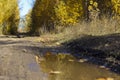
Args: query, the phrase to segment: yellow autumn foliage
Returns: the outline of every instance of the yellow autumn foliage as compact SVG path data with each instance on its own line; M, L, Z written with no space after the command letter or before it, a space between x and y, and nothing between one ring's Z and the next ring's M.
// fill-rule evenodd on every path
M60 25L64 26L68 25L72 25L78 22L80 18L81 16L82 18L83 12L82 1L84 0L36 0L36 2L33 8L32 13L32 23L30 27L31 31L31 32L35 33L39 33L37 34L42 33L48 31L54 30L56 25Z
M54 13L54 6L56 2L56 0L36 0L36 2L34 6L31 14L32 22L31 26L30 27L30 33L33 33L39 35L39 33L44 33L42 32L50 31L54 26L53 25L53 21L55 17L53 16L55 16Z
M118 13L116 14L120 15L120 0L111 0L112 2L115 13Z
M69 0L63 1L65 0L59 0L59 2L60 3L56 4L55 8L56 20L58 21L59 25L69 25L74 24L78 22L80 17L83 15L83 11L82 0Z
M1 24L4 20L5 21L11 16L17 5L17 0L0 0L0 22ZM13 4L14 4L14 5L13 6Z
M19 21L19 11L17 3L17 0L0 0L0 23L1 27L0 25L1 28L0 33L7 34L14 34L17 30L18 25Z
M119 2L120 0L36 0L36 2L32 11L31 20L30 30L32 33L36 33L38 34L43 33L47 31L53 31L58 28L55 27L58 26L68 26L73 25L79 22L79 21L88 18L86 19L90 19L90 11L92 11L96 14L95 15L93 14L92 18L98 19L102 18L104 15L110 18L113 16L113 12L115 11L115 13L119 14L120 12L119 7L120 9L119 4Z

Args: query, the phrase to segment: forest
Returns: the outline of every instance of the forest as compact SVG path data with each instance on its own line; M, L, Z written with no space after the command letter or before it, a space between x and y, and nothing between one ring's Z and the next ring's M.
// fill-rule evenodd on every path
M74 26L78 25L81 29L83 34L85 33L86 35L86 31L91 34L97 34L94 32L98 32L100 34L109 34L110 32L115 33L120 31L118 26L120 21L119 22L120 14L120 0L79 0L40 0L36 0L36 1L32 10L30 10L28 14L26 16L26 21L24 21L25 29L24 31L28 32L29 34L40 35L46 33L58 33L64 30L69 27L77 28ZM18 26L20 21L19 10L18 5L18 1L16 0L11 1L7 0L1 0L0 3L0 33L3 34L13 34L13 35L17 33ZM87 24L91 24L91 26L85 27ZM101 23L103 23L102 25L98 25ZM87 29L85 30L84 28L85 28ZM112 28L112 32L111 30ZM16 5L13 5L14 4Z
M27 14L21 17L21 12L20 12L23 8L19 8L20 1L26 1L24 0L0 0L0 80L58 80L120 80L120 0L33 0L36 2L30 4L33 5L33 8L29 10ZM31 0L26 0L30 5L29 1Z

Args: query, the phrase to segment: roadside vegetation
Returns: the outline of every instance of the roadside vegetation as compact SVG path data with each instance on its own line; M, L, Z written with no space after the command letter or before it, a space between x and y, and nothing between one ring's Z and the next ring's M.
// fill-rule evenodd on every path
M27 25L29 25L28 30L31 34L38 35L45 37L48 39L49 37L49 40L60 41L60 43L71 40L71 39L75 39L81 36L82 35L90 35L97 36L101 35L119 33L120 31L120 26L119 28L120 23L120 19L119 15L120 15L119 3L120 1L118 0L101 0L103 1L95 0L86 1L80 0L70 0L66 1L62 0L52 0L54 1L46 0L42 1L36 0L35 6L34 7L31 13L31 15L27 16L29 18L28 22L31 22ZM43 7L44 6L46 7Z
M119 36L120 30L120 0L36 0L33 9L29 11L29 13L25 16L24 27L24 32L31 36L38 36L38 39L35 40L46 43L48 42L51 43L55 43L58 45L57 46L61 44L64 46L68 47L72 51L81 49L83 54L84 52L86 56L87 55L95 57L99 57L98 51L103 52L101 57L106 56L105 59L110 59L111 57L109 56L112 56L112 62L114 58L115 59L119 61L120 64L120 52L119 50L120 38L119 40L120 34ZM20 18L19 15L19 11L17 3L17 0L11 0L13 1L7 0L1 0L0 3L0 34L7 35L15 35L18 33L17 31ZM96 53L93 56L92 53ZM117 65L120 65L118 62ZM91 53L90 55L88 54Z
M15 34L16 33L19 21L19 11L17 3L17 0L11 0L13 1L7 0L1 0L0 3L0 34Z
M120 1L118 0L101 0L103 1L95 0L85 0L87 1L79 0L66 0L68 1L62 0L52 0L54 1L46 0L43 1L37 0L36 1L32 10L29 11L25 18L26 18L25 24L24 24L26 32L29 32L32 36L32 34L36 35L51 34L49 33L56 34L67 33L69 34L71 30L69 29L76 30L71 32L74 34L74 31L77 36L76 32L77 33L79 34L98 35L102 35L106 34L119 33L120 29L119 31L120 17L119 18L120 13L120 9L119 6ZM0 3L1 10L0 17L1 32L4 34L14 34L17 30L18 25L20 17L19 18L18 1L16 0L10 1L8 0L4 1L1 0ZM13 5L14 4L16 5ZM3 27L4 26L6 27Z
M36 2L31 14L31 22L29 32L32 34L42 36L36 40L41 42L41 41L45 43L55 43L55 45L62 45L69 50L72 54L74 56L77 58L86 57L92 62L99 65L104 65L104 67L107 67L118 73L119 73L120 67L119 69L120 62L120 58L119 60L120 54L119 48L120 40L119 42L120 24L120 0L85 0L87 1L79 0L51 0L53 1L48 0L40 1L41 0L36 0Z
M20 19L18 4L18 0L0 0L0 38L2 34L3 35L8 35L8 36L7 40L3 39L2 41L1 39L1 45L7 44L11 45L12 44L19 45L16 43L20 43L20 45L25 46L27 43L27 46L32 46L30 49L34 50L35 48L42 49L37 51L45 53L47 54L45 54L49 62L50 56L52 60L53 58L57 59L53 61L59 60L63 60L70 56L70 60L69 61L73 62L76 60L80 62L91 62L98 65L102 68L113 71L120 74L120 0L36 0L34 6L24 18ZM57 48L61 48L64 52L64 48L71 55L67 55L61 54L62 52L58 51L56 55L52 55L52 51L56 50L57 52ZM22 28L24 25L24 29L20 29L19 27L19 23L22 22ZM18 37L13 37L14 41L10 40L12 38L9 38L10 35L14 35ZM39 57L41 60L41 55L39 54L35 57L39 60ZM24 36L30 36L30 38L24 38ZM25 48L22 52L27 52ZM54 74L53 70L50 74ZM23 39L23 43L21 42ZM39 46L41 45L42 47ZM45 66L48 67L50 66ZM56 72L59 73L61 72ZM106 80L108 79L103 79Z
M36 0L36 2L31 14L31 19L30 32L34 34L39 35L46 33L59 33L63 31L65 29L71 27L76 28L76 24L80 24L78 25L80 29L84 28L84 27L88 28L88 29L91 33L95 34L95 30L97 29L96 33L99 29L100 28L102 28L104 30L101 30L100 29L99 34L102 34L100 31L103 31L105 34L104 29L104 28L107 29L106 27L110 28L108 29L107 33L109 30L110 29L114 28L114 25L118 25L116 23L120 21L119 20L119 10L120 12L119 5L119 0L110 0L112 1L106 0L101 0L103 1L95 0L86 1L80 0L70 0L66 1L62 0L52 0L54 1L46 0L42 1ZM108 25L106 24L110 24L110 26ZM92 28L90 27L91 25L92 27ZM113 22L117 22L115 23ZM84 32L86 32L85 30ZM44 6L46 7L43 7Z

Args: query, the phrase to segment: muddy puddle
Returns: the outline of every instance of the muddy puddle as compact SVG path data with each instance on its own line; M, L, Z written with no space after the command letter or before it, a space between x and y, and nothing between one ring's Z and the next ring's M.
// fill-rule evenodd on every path
M43 73L42 80L120 80L120 75L117 74L112 72L107 69L103 68L100 68L100 66L94 65L89 63L85 60L77 60L72 56L68 54L59 54L57 55L48 53L43 57L36 57L36 60L39 64L41 72Z

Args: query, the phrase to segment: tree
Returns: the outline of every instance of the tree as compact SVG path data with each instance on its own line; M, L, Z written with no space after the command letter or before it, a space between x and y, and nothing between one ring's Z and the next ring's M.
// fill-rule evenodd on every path
M117 15L120 15L120 0L111 0L112 2L113 7L114 11Z
M79 22L79 18L83 16L83 11L82 0L59 0L59 2L60 3L56 4L55 9L56 20L59 22L56 22L60 25L64 25L62 26L67 25L71 25L76 23Z
M83 15L82 6L82 0L36 0L36 2L33 8L32 13L32 23L30 29L32 33L40 34L41 33L54 31L55 27L55 25L61 25L63 26L70 25L74 24L78 22L80 17Z
M32 11L31 9L25 17L24 25L24 29L22 29L26 32L29 32L30 30L30 25L32 24L31 21L32 20L31 15Z
M1 0L0 3L0 24L2 25L3 29L3 34L15 34L16 33L19 21L19 12L17 2L17 0L11 0L13 1L7 0Z
M49 31L54 28L54 24L53 26L54 20L53 22L54 16L54 8L56 1L57 0L36 0L36 2L33 8L32 13L32 17L31 15L32 19L32 23L30 29L31 31L29 32L37 34L47 32L45 31Z

